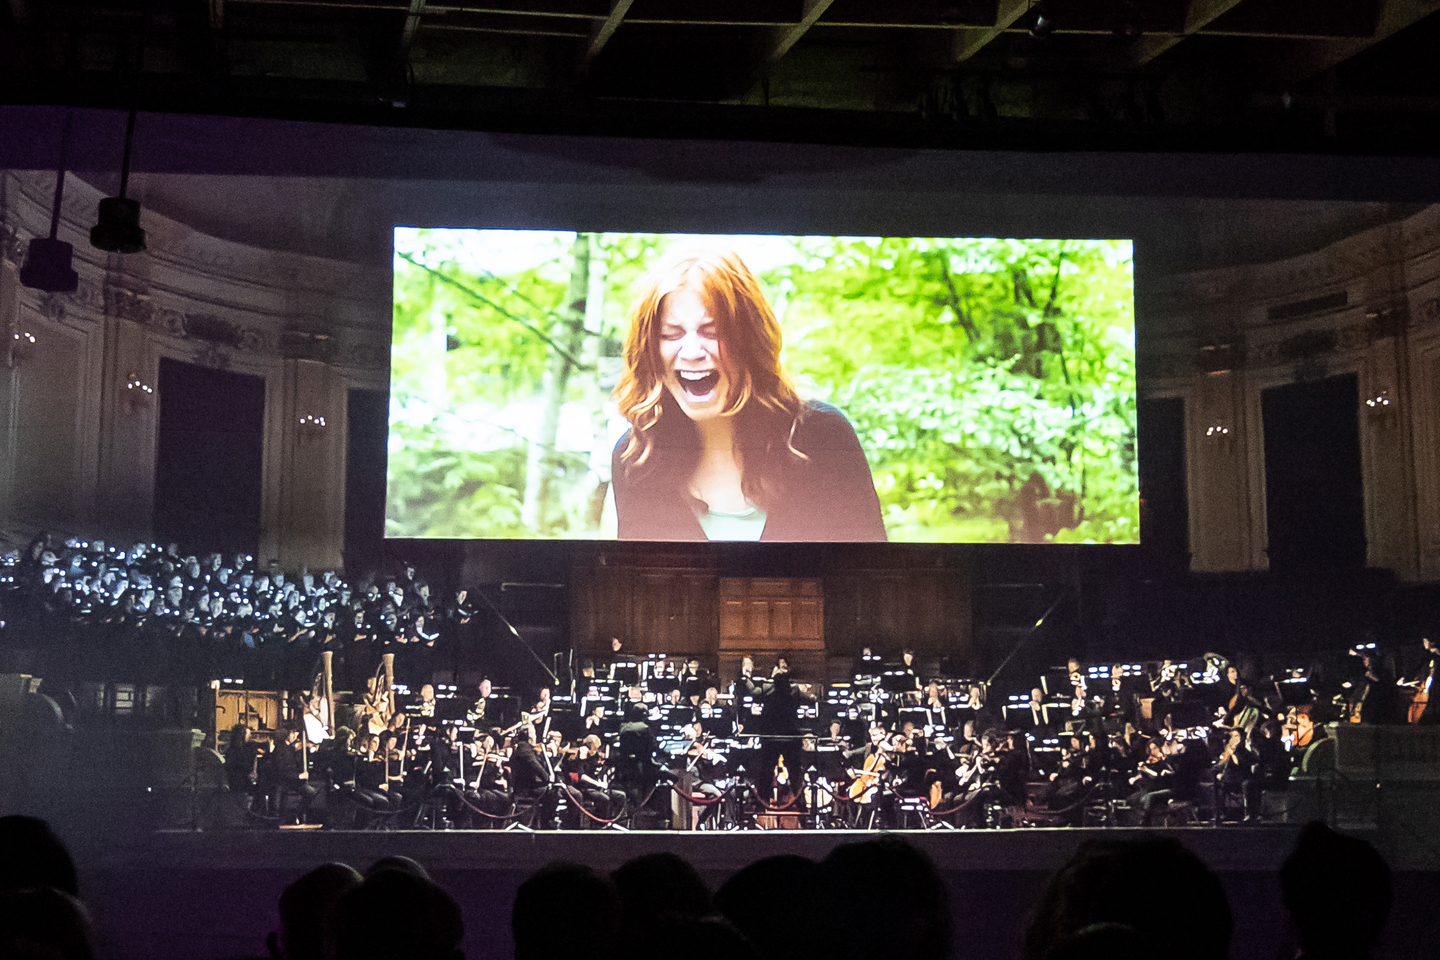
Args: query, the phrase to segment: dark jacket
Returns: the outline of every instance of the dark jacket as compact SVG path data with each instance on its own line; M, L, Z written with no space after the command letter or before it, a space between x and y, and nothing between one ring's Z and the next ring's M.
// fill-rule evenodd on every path
M807 402L796 422L789 444L805 455L806 460L787 454L777 459L775 500L769 507L761 541L885 541L886 533L868 462L851 425L838 409L823 403ZM642 468L627 464L621 455L631 440L628 431L612 452L612 474L620 540L706 540L696 513L706 507L687 492L694 458L682 455L659 457L657 444L656 463Z

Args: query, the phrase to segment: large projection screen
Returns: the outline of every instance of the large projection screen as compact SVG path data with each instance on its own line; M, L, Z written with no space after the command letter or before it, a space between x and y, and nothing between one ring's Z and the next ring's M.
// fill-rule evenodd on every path
M1139 538L1132 242L1125 240L693 235L398 227L394 231L394 304L386 514L387 537L427 538L1136 543Z

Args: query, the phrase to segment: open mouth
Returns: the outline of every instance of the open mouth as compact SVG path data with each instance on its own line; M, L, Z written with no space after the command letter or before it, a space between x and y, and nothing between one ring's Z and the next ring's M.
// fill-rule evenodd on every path
M713 392L718 384L719 375L717 371L683 371L677 371L679 383L686 393L693 397L704 397Z

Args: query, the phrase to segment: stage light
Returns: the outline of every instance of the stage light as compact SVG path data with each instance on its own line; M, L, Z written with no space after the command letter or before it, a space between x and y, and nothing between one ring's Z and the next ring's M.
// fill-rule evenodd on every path
M119 197L107 197L100 201L97 224L90 230L90 241L93 246L104 251L124 254L140 252L146 249L145 231L139 225L140 203L126 197L133 144L136 110L132 107L128 119L122 163Z
M78 287L78 274L72 267L73 248L71 244L55 238L53 225L51 238L35 238L30 240L25 261L19 272L20 283L26 287L52 293L73 293Z
M100 201L97 224L90 231L91 245L104 251L125 254L141 252L146 249L145 231L139 226L140 202L125 197L122 186L122 196L105 198Z
M35 238L30 240L25 261L19 272L20 283L26 287L52 293L73 293L78 287L78 273L72 268L73 246L57 239L58 227L62 205L69 134L69 117L67 113L62 132L60 158L53 197L51 224L48 238Z

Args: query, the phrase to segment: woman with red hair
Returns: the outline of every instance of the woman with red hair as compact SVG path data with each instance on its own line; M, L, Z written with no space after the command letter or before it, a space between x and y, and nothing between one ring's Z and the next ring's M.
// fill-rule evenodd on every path
M632 426L614 449L612 475L619 539L652 540L874 541L887 539L868 463L849 421L832 405L802 400L780 364L781 334L778 322L753 274L735 252L689 252L667 256L640 282L624 352L624 370L615 392L621 413Z

